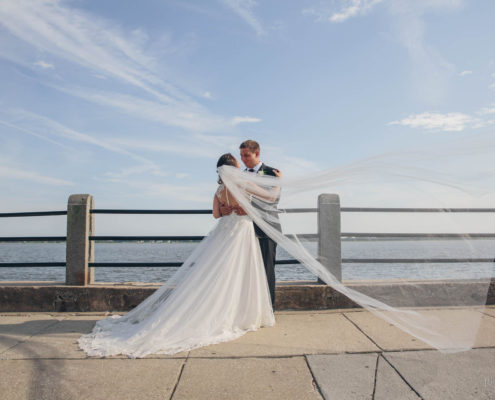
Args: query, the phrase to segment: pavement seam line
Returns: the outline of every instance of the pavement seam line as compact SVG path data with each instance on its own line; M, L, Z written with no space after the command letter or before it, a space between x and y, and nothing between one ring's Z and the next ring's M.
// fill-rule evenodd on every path
M184 369L186 364L189 357L190 351L189 351L186 357L183 361L181 365L181 369L180 370L179 375L172 391L170 396L169 400L172 400L178 386L180 382L182 375Z
M386 358L382 352L382 357L394 370L407 385L418 397L419 399L424 400L424 399L420 394L405 378L399 371L391 362L391 361Z
M480 311L481 314L494 318L495 318L495 316L492 315L487 313L484 311Z
M24 339L19 341L10 347L0 352L0 356L3 356L4 353L6 353L20 344L24 343L33 337L39 334L45 330L53 326L62 321L57 319L53 324L48 325L33 333L32 335L28 336ZM64 320L68 317L65 317L61 320Z
M322 399L326 400L325 396L324 396L316 378L314 375L314 374L308 360L307 355L304 355L304 358L306 362L306 364L312 377L313 382L313 386L316 387L316 388Z
M375 366L375 370L374 379L372 396L372 400L375 400L375 394L376 390L377 378L379 363L380 358L381 354L377 352L377 356Z
M331 355L342 354L342 352L336 352L334 353L311 353L285 354L261 355L237 356L218 356L214 357L210 356L205 356L187 357L195 360L199 359L218 360L226 360L233 359L231 360L242 359L270 359L277 358L275 359L282 358L298 358L302 357L306 355Z
M352 324L364 335L382 352L385 350L380 346L366 333L353 321L344 313L341 314Z
M230 359L234 360L241 359L262 359L285 358L296 358L306 356L312 356L317 355L321 356L348 355L378 354L381 352L373 351L366 351L358 352L348 351L342 352L323 353L305 353L290 355L275 355L265 356L261 355L247 356L215 357L172 357L148 356L137 359L181 360L189 359L198 360L202 359L211 360L223 360ZM129 359L129 357L120 356L118 357L109 357L87 356L85 358L75 357L47 357L25 358L0 359L5 361L16 360L31 360L35 359L44 360L58 360L62 359L69 360L104 360L125 359ZM436 352L436 349L405 349L400 350L386 350L386 354L410 352ZM495 349L495 346L481 346L471 348L474 350L491 349Z

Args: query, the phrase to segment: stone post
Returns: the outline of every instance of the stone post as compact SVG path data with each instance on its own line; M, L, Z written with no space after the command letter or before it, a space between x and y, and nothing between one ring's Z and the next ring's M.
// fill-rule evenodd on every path
M336 194L320 194L318 197L318 260L340 281L342 281L342 268L341 245L341 217L339 196ZM317 279L319 283L324 283L321 279Z
M94 282L94 268L89 268L88 264L94 261L94 243L87 238L94 233L94 216L89 211L94 208L93 196L86 194L74 194L69 197L67 212L67 229L66 252L66 285L86 285Z

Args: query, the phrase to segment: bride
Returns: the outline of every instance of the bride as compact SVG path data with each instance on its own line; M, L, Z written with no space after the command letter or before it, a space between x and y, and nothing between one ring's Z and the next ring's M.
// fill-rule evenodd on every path
M79 347L90 356L107 356L121 354L134 358L143 357L149 354L172 354L235 339L250 331L254 331L263 326L273 326L275 321L259 243L255 236L253 223L219 178L219 186L214 196L213 217L220 219L215 227L168 281L140 304L123 316L114 315L97 321L91 333L83 335L78 339ZM217 167L226 166L240 168L239 162L228 152L218 159ZM253 196L263 197L263 188L253 186ZM225 205L234 212L228 215L220 214Z

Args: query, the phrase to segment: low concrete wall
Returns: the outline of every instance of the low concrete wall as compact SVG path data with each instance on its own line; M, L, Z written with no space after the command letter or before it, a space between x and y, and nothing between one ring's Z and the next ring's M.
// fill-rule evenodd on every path
M0 287L0 312L76 312L99 311L127 311L135 307L158 288L161 284L141 283L121 284L101 283L85 286L70 286L62 283L30 282L1 282ZM408 282L378 281L370 282L361 281L346 284L346 286L395 306L421 307L430 306L480 305L483 301L487 282L473 281L440 281L432 282L422 281ZM276 288L275 310L305 310L353 308L359 306L328 286L307 282L298 281L279 283ZM495 280L491 280L485 304L495 305ZM386 299L392 294L396 301L392 302ZM451 300L457 297L460 303Z

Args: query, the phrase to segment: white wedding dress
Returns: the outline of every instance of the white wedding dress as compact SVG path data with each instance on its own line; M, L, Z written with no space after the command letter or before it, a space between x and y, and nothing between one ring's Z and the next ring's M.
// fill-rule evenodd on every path
M273 326L275 322L264 266L258 242L255 236L252 220L247 216L239 216L234 213L220 218L216 226L197 247L184 263L168 281L134 309L122 316L110 316L102 320L97 321L91 333L83 335L78 339L79 347L90 356L107 356L121 354L134 358L143 357L149 354L173 354L212 344L233 340L250 331L254 331L263 326Z

